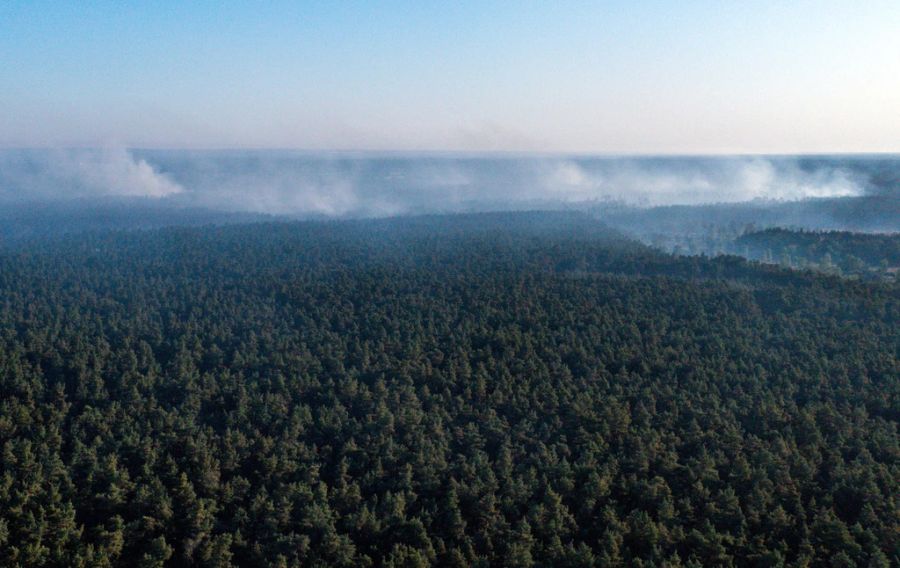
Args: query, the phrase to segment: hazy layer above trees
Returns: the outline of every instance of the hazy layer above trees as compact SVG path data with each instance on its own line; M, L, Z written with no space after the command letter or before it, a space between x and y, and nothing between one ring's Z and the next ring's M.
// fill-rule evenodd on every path
M626 156L466 154L321 153L290 151L164 151L107 148L58 150L0 150L0 207L10 202L65 201L75 199L148 198L169 206L308 217L370 217L447 212L557 208L588 203L636 207L758 202L787 202L874 196L899 198L900 156ZM817 219L814 208L805 213L808 222Z

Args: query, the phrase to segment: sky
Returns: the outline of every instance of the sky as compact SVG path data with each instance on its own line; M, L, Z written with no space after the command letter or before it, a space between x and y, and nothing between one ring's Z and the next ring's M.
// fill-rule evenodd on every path
M0 147L279 148L326 150L659 154L900 152L900 1L822 1L490 2L228 2L139 2L4 0L0 5Z

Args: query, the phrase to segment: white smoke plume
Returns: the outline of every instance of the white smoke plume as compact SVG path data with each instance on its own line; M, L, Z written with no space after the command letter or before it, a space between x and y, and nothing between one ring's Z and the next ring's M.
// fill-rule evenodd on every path
M155 169L145 159L137 158L124 148L104 148L100 149L62 149L42 151L0 151L0 197L19 200L46 200L72 198L110 197L114 196L160 198L184 192L182 187Z

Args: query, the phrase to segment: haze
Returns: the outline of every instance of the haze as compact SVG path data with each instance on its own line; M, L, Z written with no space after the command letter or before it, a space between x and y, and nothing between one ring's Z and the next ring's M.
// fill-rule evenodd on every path
M0 5L0 147L293 148L320 150L420 150L618 153L759 153L896 152L900 146L900 2L708 3L704 2L504 3L295 3L75 3L6 1Z
M0 203L109 198L153 198L172 205L284 215L316 215L364 217L433 212L557 207L598 202L644 206L755 201L794 201L815 198L835 198L880 194L887 190L881 172L898 170L898 157L774 157L750 156L690 157L595 157L552 155L481 155L306 152L283 150L128 150L121 148L61 149L0 150Z

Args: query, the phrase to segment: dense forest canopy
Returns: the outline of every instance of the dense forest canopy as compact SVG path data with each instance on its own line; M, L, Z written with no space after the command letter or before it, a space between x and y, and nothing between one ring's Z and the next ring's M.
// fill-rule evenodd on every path
M585 215L560 213L436 216L372 221L271 223L129 232L96 232L25 245L0 253L0 564L12 566L888 566L900 563L900 295L895 283L858 281L752 263L736 257L676 257L636 244Z

